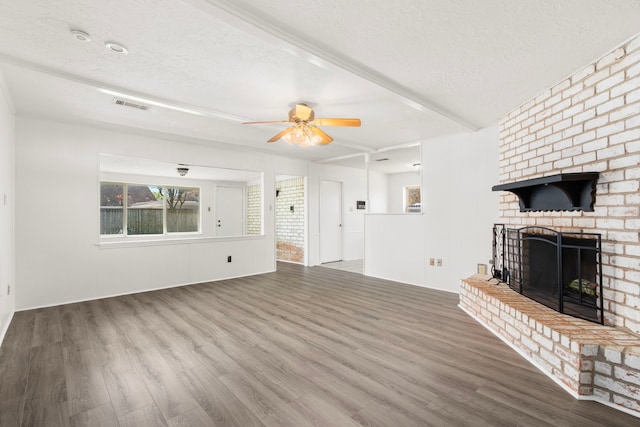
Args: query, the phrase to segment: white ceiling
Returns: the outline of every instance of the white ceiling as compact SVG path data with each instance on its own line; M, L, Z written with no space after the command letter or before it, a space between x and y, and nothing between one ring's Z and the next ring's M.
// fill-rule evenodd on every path
M134 131L159 133L210 144L229 144L310 160L324 160L406 144L445 134L465 132L496 124L499 117L638 33L640 18L640 0L377 0L361 1L315 0L88 0L0 0L0 67L17 114ZM271 145L264 142L284 127L241 125L242 121L285 120L291 104L302 101L313 105L317 117L361 117L361 128L327 127L323 129L336 139L329 146L302 148L279 141ZM114 105L114 95L152 105L147 112ZM130 50L126 57L109 52L103 44L107 41L119 42ZM92 35L90 43L77 42L69 32L75 27Z

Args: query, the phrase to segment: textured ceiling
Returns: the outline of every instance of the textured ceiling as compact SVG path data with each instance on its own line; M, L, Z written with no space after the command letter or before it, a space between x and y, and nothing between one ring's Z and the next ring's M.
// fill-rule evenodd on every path
M354 6L331 0L299 0L293 8L289 2L264 2L260 0L233 0L238 10L250 10L263 19L323 50L359 67L364 75L372 73L405 88L418 99L428 100L465 122L480 127L489 125L506 112L590 62L639 31L640 2L636 0L501 0L448 0L371 0Z
M500 116L635 35L640 21L640 2L636 0L464 0L370 0L361 3L332 0L180 0L122 0L100 1L72 0L0 0L0 67L18 114L174 136L207 144L228 144L310 160L342 157L361 152L371 152L451 133L465 132L495 124ZM329 146L303 149L283 143L265 144L266 140L281 130L283 126L246 126L240 121L283 120L292 103L302 101L312 104L318 117L360 117L362 128L324 128L336 141ZM113 105L114 92L130 100L151 101L151 110L144 112ZM105 41L115 41L128 47L129 54L122 57L104 49ZM93 36L90 43L81 43L70 36L70 28L82 29Z

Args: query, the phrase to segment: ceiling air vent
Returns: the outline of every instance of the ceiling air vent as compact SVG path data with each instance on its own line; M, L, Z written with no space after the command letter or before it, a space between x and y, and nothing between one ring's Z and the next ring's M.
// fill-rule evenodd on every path
M113 100L114 104L127 107L133 108L144 111L148 111L150 108L150 106L141 104L133 103L133 102L118 98L114 98Z

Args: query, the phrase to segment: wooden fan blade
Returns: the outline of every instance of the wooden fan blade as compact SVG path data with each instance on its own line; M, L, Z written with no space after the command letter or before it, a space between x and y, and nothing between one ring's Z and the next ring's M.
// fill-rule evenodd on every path
M315 126L308 126L308 129L312 132L317 135L321 138L321 140L319 144L324 145L331 143L334 139L319 128Z
M297 104L294 109L295 111L295 116L302 121L308 121L312 119L313 113L313 109L307 105L305 104Z
M290 123L290 121L262 121L258 122L244 122L241 124L283 124Z
M294 127L290 127L282 131L267 141L267 142L271 143L276 141L280 139L285 135L294 129Z
M361 126L361 120L356 118L318 118L313 121L314 124L322 126Z

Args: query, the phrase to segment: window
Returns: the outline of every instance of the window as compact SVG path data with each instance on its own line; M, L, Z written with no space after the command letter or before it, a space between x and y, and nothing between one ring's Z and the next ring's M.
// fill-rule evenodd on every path
M163 219L162 188L151 186L131 185L127 185L127 221L126 225L127 235L163 234Z
M175 187L165 187L150 185L142 185L119 183L109 183L101 182L100 230L101 235L123 235L127 236L144 235L162 235L174 233L191 233L200 231L200 219L199 188Z
M248 235L259 236L263 234L264 218L263 173L254 171L220 168L203 165L191 165L140 158L127 157L101 153L99 157L100 207L100 235L107 246L127 240L162 241L166 239L174 240L184 236L190 240ZM220 196L221 188L237 190L234 194L233 203ZM189 170L183 176L177 170L180 166Z
M171 233L176 232L199 232L199 189L195 188L174 188L166 188L167 232Z
M119 184L101 183L100 228L100 235L116 235L123 234L123 222L124 184Z

